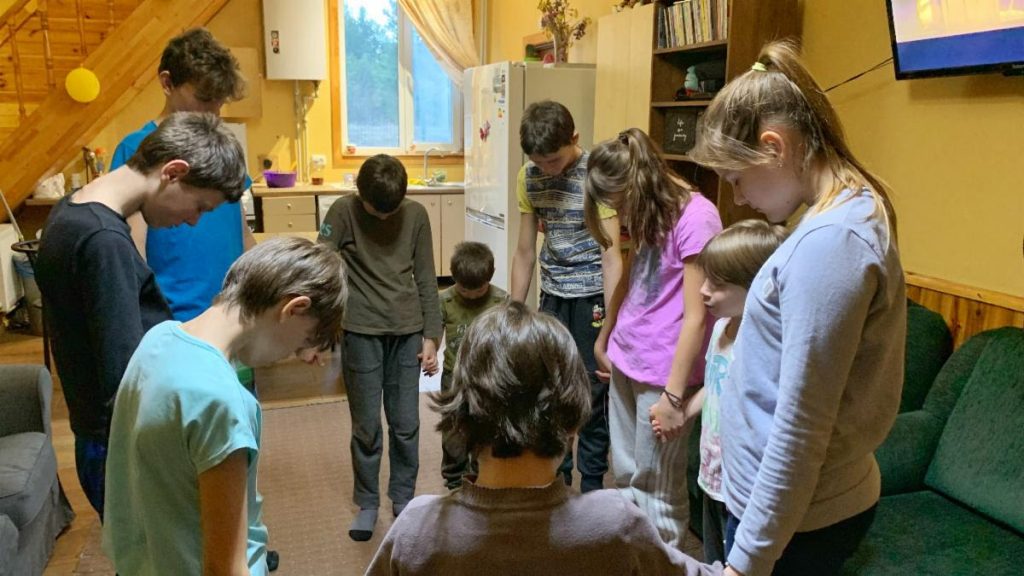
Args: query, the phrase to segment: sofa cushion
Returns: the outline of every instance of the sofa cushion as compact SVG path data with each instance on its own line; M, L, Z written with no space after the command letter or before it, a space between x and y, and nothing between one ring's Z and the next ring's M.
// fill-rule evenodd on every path
M927 490L882 498L879 503L875 520L869 532L855 554L844 566L843 573L847 575L877 576L984 574L988 576L1018 576L1024 561L1024 538L991 522L987 519L934 492Z
M947 422L925 479L927 486L1017 530L1024 533L1024 448L1024 332L1017 328L1004 328L999 330L982 353Z
M900 413L916 410L921 408L936 378L952 351L952 337L943 317L937 313L908 300L907 317L907 335L905 355L905 375L899 410Z
M7 576L13 574L13 569L17 556L19 541L19 530L14 525L12 521L6 515L0 514L0 576Z
M39 432L25 432L8 436L0 437L0 514L9 516L13 523L20 529L27 525L38 513L57 477L56 460L52 447L46 435Z

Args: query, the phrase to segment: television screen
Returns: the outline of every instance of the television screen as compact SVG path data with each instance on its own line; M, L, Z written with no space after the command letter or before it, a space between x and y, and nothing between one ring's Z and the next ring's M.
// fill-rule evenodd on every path
M963 74L993 71L1024 71L1024 0L888 0L888 5L896 75L900 79L931 76Z

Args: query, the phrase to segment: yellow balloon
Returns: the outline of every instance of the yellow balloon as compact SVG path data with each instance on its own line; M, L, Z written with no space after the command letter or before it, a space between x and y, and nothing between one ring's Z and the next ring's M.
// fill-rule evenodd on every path
M83 67L78 67L70 72L67 76L65 82L66 89L71 98L78 102L85 103L91 102L98 97L100 90L100 83L98 78L94 72Z

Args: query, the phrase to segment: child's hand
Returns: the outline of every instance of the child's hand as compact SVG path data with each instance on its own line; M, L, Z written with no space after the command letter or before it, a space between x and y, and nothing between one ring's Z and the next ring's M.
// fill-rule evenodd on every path
M595 359L597 367L595 373L602 382L609 383L612 370L612 365L607 353L607 343L599 338L595 343L594 348Z
M428 376L432 376L438 372L437 345L433 339L423 337L422 350L418 357L421 363L421 367L424 373Z
M662 442L667 442L680 436L684 429L686 422L686 415L684 410L673 407L668 398L663 393L657 402L650 409L649 415L653 431L656 437Z

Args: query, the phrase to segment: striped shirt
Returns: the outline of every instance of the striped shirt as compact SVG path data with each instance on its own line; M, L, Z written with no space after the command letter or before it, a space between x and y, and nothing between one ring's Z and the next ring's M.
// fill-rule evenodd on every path
M600 246L588 231L584 220L583 199L589 152L584 151L578 160L558 176L547 176L532 162L528 162L521 170L518 177L517 194L520 213L534 213L543 226L544 240L539 257L542 292L565 298L576 298L597 295L603 292ZM614 216L615 212L602 206L599 213L603 219Z

